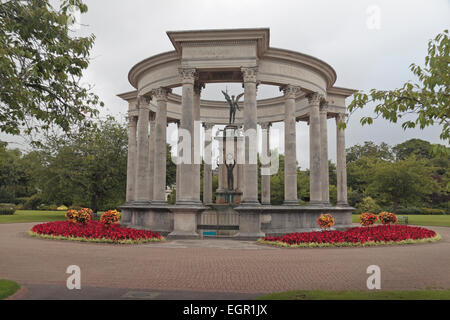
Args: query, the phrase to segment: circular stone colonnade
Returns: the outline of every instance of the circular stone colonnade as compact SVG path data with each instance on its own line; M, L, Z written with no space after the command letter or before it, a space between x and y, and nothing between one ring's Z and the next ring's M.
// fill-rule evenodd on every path
M337 206L331 206L329 200L327 119L335 118L337 123L345 120L346 112L345 99L356 90L334 87L336 73L330 65L314 57L287 50L269 47L269 28L255 29L208 30L167 32L175 50L150 57L136 64L130 71L128 77L135 91L119 94L128 104L129 143L128 154L126 202L122 207L122 224L135 227L146 228L176 237L198 237L197 226L200 213L208 209L212 201L212 179L211 156L212 130L214 125L227 125L229 120L229 105L225 102L201 100L201 91L205 83L230 82L242 83L244 89L243 110L236 113L235 125L243 129L245 136L243 147L244 159L242 164L242 203L233 209L239 213L239 238L256 238L271 234L306 231L316 228L316 219L322 213L332 213L336 220L336 228L346 228L351 226L351 215L353 208L347 205L345 138L344 130L337 127ZM264 150L268 151L269 137L271 123L284 121L285 153L284 204L277 206L270 205L270 176L266 170L261 179L261 203L258 198L257 145L257 125L261 125ZM297 198L296 121L304 121L309 124L310 146L310 203L306 206L300 206ZM166 136L167 124L173 122L178 124L179 142L188 143L182 148L178 148L178 159L185 159L177 165L176 205L169 205L166 201ZM270 99L256 100L257 84L277 85L284 92L283 96ZM204 143L204 178L203 201L200 200L200 164L199 143ZM205 131L205 142L200 142L199 124L203 124ZM182 86L182 96L172 93L170 89ZM182 138L180 132L190 133Z

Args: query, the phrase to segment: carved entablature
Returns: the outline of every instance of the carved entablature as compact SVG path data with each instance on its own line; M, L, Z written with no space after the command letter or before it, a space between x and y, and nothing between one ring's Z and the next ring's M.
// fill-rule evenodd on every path
M285 99L295 99L297 95L301 90L301 89L299 86L288 85L280 87L280 90L283 91Z
M198 77L198 74L195 68L180 68L179 71L180 77L181 75L181 82L184 84L194 84Z
M258 68L256 67L243 67L245 68L241 68L244 83L247 82L252 82L256 83L257 81L257 74Z

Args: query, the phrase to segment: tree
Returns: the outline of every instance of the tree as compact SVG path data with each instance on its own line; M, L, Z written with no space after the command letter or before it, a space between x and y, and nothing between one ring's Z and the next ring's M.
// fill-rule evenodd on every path
M432 159L431 148L431 143L420 139L411 139L399 144L398 144L392 149L395 154L397 159L403 160L407 158L412 155L416 155L417 158L426 159Z
M418 79L419 83L406 82L401 88L393 90L381 90L371 89L369 93L358 92L354 94L353 99L348 108L350 112L357 110L372 102L377 103L374 110L377 119L380 116L389 121L395 123L401 119L409 115L415 115L416 118L412 120L404 120L402 123L402 129L414 128L418 125L421 129L434 124L442 125L442 130L439 138L445 141L450 141L450 103L449 99L450 95L450 74L449 70L450 60L448 29L444 31L428 42L428 55L425 59L425 67L421 67L413 63L409 68ZM448 148L444 148L439 145L433 145L433 152L443 154L448 156L450 154ZM360 120L363 125L373 123L373 117L364 117Z
M59 128L66 132L70 132L70 128L75 124L91 125L87 117L98 114L97 106L102 105L97 96L90 91L91 88L83 87L80 83L83 70L87 68L89 63L89 52L94 42L94 36L84 37L71 37L69 33L69 26L73 18L69 12L75 5L81 13L87 12L87 6L80 0L63 0L60 9L56 10L50 5L49 0L29 0L23 1L7 0L0 2L0 131L15 135L23 133L29 134L52 128Z
M425 161L418 160L413 156L407 159L394 162L378 162L375 167L375 171L371 182L367 189L367 193L376 197L381 197L386 201L392 202L393 208L394 214L397 208L400 203L407 204L410 202L417 202L432 193L433 188L435 184L431 177L431 170L426 165Z
M384 160L393 160L393 156L392 154L391 147L387 144L383 142L379 145L377 145L371 141L365 141L363 145L355 145L351 147L346 149L346 159L347 163L353 162L363 157L372 157Z
M92 208L96 212L99 208L106 209L114 208L121 204L125 201L127 156L128 139L126 126L117 122L113 117L109 117L105 120L99 121L97 126L89 128L80 128L78 136L52 138L43 150L45 171L41 181L44 199L49 202L69 205L74 203Z

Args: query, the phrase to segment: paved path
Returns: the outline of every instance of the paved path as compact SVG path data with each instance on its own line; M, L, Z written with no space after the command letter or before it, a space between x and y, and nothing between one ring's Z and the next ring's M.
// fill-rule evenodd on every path
M301 289L348 290L366 290L366 268L370 265L379 265L382 273L382 289L391 290L399 289L450 288L450 228L440 227L429 227L440 233L443 239L437 243L397 246L358 248L338 248L290 249L267 247L252 242L214 239L202 240L181 240L139 245L117 245L48 240L29 237L27 232L35 223L0 224L0 278L17 281L29 289L24 298L34 299L91 298L108 298L177 299L181 298L212 299L251 298L264 293ZM64 288L68 276L65 272L68 265L78 265L81 269L82 290L75 293Z

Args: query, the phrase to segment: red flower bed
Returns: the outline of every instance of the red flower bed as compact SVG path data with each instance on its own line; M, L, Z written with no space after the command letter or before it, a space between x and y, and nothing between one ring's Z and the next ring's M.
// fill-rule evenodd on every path
M161 239L161 234L147 230L140 230L122 227L118 224L114 224L106 227L101 223L97 221L92 221L88 224L82 224L65 221L55 221L57 222L52 222L35 225L31 230L33 232L39 235L60 236L69 238L72 237L95 240L93 239L104 239L111 240L115 242L118 242L126 240L137 241L143 241L153 239Z
M436 237L436 232L420 227L415 227L404 225L379 225L381 226L369 227L357 227L351 228L345 231L332 231L312 232L290 233L280 237L267 237L263 238L263 241L280 242L292 245L304 243L327 243L331 244L344 243L360 243L362 244L366 242L388 242L392 241L396 242L406 240L416 240Z

